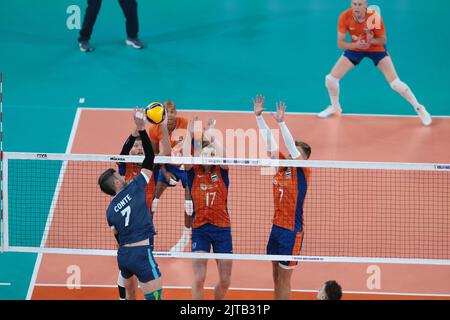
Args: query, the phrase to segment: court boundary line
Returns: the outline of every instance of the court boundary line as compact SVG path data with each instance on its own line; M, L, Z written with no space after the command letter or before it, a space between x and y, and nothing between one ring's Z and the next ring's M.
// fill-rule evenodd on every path
M386 292L378 291L343 291L343 294L356 294L379 295L406 296L416 296L439 297L450 297L450 293L446 294L417 293ZM78 287L83 288L117 288L117 285L93 284L62 284L40 283L36 283L35 286L40 287L65 287L69 290L74 290ZM269 288L247 288L231 287L227 290L232 291L250 291L269 292L273 292L273 289ZM163 289L191 290L193 288L189 286L163 286ZM292 289L291 292L317 293L319 290L307 289ZM207 286L203 288L206 290L214 290L214 287L207 287Z
M56 188L51 204L50 210L47 219L42 238L40 248L46 243L52 220L53 220L54 208L53 204L57 201L62 183L61 183L64 177L67 165L67 160L62 165L59 176L57 181ZM26 297L26 300L31 300L33 292L39 271L42 260L43 253L38 253L38 254L33 271L30 282ZM66 148L66 153L70 153L72 148L73 142L77 131L82 109L78 108L77 109L68 142Z
M191 109L187 109L177 108L177 111L184 112L189 112L212 113L234 113L253 114L253 111L241 110L225 110L219 109L211 110ZM377 117L398 118L396 117L405 118L419 118L419 115L407 115L385 114L369 114L347 113L343 113L339 116L346 116L369 117ZM79 109L86 110L95 110L102 111L100 110L111 111L133 111L134 107L127 108L119 107L116 108L112 107L79 107ZM308 112L286 112L287 115L318 115L318 113ZM450 115L439 115L433 116L432 114L432 118L446 118L450 119ZM273 111L265 111L269 113ZM325 121L328 119L321 119ZM319 117L316 118L320 119Z
M10 286L13 284L9 283L0 283L0 286Z

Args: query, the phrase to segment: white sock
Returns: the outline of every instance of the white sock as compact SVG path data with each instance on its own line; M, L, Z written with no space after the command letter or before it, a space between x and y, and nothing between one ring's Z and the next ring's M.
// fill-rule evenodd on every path
M398 78L396 79L390 83L392 89L399 93L405 99L418 111L424 108L423 107L418 101L413 93L408 86L408 85L403 82Z
M331 105L334 107L340 106L339 99L340 90L339 79L336 78L331 75L327 75L326 78L325 84L328 90L329 95L330 97Z

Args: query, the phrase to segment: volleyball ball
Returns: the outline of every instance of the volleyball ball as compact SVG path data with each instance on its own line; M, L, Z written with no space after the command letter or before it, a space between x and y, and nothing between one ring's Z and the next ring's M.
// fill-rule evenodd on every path
M162 122L165 118L166 117L166 113L165 108L163 104L158 102L152 102L145 108L145 112L146 118L150 123L154 124L158 124Z

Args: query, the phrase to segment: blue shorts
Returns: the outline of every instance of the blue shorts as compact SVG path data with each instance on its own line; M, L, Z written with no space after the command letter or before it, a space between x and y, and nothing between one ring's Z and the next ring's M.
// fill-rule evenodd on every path
M301 248L303 240L303 231L293 231L286 229L273 225L270 236L267 246L267 255L299 255ZM293 268L299 263L296 261L279 261L279 264L283 267L288 269Z
M166 169L175 176L177 182L181 180L184 189L187 185L187 174L185 170L181 170L180 167L167 164L166 165ZM170 186L167 182L161 170L159 170L158 175L158 177L157 181L159 182L163 182L169 185Z
M355 66L357 65L366 57L370 58L373 62L375 66L377 66L379 62L387 56L389 56L389 55L387 51L379 52L365 52L346 50L343 55L349 59Z
M211 224L205 224L198 228L192 228L192 252L201 251L210 252L210 248L212 244L214 254L215 253L219 253L232 254L232 241L231 228L218 227Z
M145 283L159 278L161 274L159 270L158 265L154 259L151 246L127 247L122 247L119 248L117 257L118 265L122 275L125 279L129 279L131 276L135 275L140 282Z

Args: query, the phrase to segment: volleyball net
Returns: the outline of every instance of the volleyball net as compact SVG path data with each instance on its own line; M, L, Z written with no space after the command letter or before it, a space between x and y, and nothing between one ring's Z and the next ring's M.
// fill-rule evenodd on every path
M231 223L233 254L197 253L191 251L190 234L185 245L177 250L172 250L184 233L185 191L181 184L165 189L153 218L156 234L154 238L154 253L156 257L245 259L250 260L278 260L438 264L450 264L450 164L423 164L311 161L260 159L192 158L156 157L155 162L160 164L208 166L228 166L229 183L226 204ZM106 210L112 198L100 192L97 181L100 174L108 168L117 168L117 162L140 164L144 157L99 155L15 153L3 153L3 210L1 226L1 247L2 251L74 254L116 255L117 244L106 221ZM282 167L286 179L294 179L296 170L311 168L303 210L303 244L299 255L266 255L266 248L272 227L277 193L283 192L282 185L274 183L274 174ZM204 200L213 201L213 196ZM288 205L295 208L296 203Z

